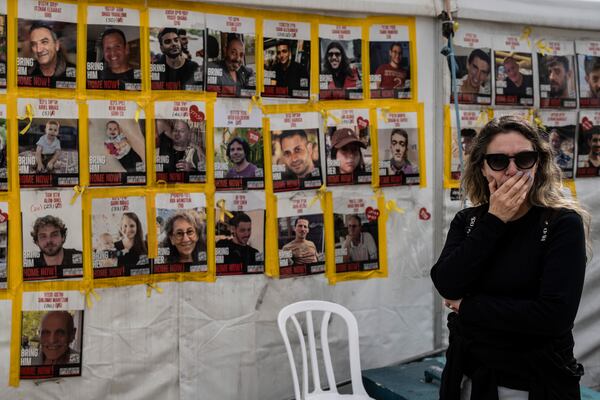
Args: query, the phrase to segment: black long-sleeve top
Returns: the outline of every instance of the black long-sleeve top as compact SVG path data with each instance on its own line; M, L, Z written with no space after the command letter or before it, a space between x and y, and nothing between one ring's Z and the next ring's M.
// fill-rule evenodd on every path
M573 211L562 209L553 211L533 206L527 214L517 220L506 223L487 211L488 205L466 209L458 213L452 222L446 242L438 261L431 270L431 277L439 293L446 299L462 299L458 314L462 333L469 337L471 348L476 349L479 356L490 357L490 365L481 366L494 368L494 356L507 349L529 349L557 342L572 352L573 340L571 332L581 296L586 261L584 228L581 217ZM485 360L478 356L476 364L487 364Z

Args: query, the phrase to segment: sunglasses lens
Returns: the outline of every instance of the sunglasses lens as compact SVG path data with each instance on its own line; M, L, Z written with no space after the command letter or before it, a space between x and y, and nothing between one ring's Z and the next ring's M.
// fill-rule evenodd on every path
M486 158L488 165L492 170L497 171L501 171L507 168L509 164L510 161L509 157L503 154L487 154Z
M536 162L538 158L538 153L532 151L530 152L522 152L515 155L515 162L518 168L523 169L529 169L533 167Z
M495 171L500 171L505 170L509 166L511 157L513 159L516 165L519 169L529 169L534 166L538 159L538 153L534 151L527 151L518 153L513 157L503 154L488 154L484 156L490 168Z

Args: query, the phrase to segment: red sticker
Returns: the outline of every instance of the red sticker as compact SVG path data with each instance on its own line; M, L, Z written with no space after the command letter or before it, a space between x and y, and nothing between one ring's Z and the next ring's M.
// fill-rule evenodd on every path
M260 138L260 137L259 133L255 130L249 130L247 136L248 134L248 141L250 144L254 144L258 142Z
M428 220L431 218L431 214L429 213L425 207L422 207L419 212L419 219L424 220Z
M189 110L190 120L193 122L201 122L205 120L205 116L203 112L199 110L198 106L196 105L191 105Z
M357 119L358 128L361 129L359 130L366 129L369 125L369 121L361 116L360 115Z
M587 131L592 129L593 127L593 123L586 117L584 117L581 122L581 124L584 130Z
M380 211L371 207L367 207L365 213L368 220L368 221L372 222L377 220L380 215Z

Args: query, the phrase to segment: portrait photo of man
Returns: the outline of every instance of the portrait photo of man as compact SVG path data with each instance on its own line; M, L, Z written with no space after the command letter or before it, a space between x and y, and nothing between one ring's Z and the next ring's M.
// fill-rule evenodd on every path
M533 77L531 67L531 54L525 53L509 53L498 62L499 55L506 54L505 52L496 52L497 63L496 66L496 104L512 104L533 105ZM524 73L526 69L528 73Z
M583 67L583 74L580 75L580 90L581 106L596 106L600 105L600 56L579 55L580 65L580 72L582 63ZM588 101L584 102L583 99L593 99L593 102Z
M265 57L265 77L271 77L265 80L265 86L271 86L269 90L265 87L265 95L279 97L299 97L303 98L308 97L309 84L310 80L309 73L309 61L310 49L305 50L306 45L310 43L309 41L302 41L281 39L277 40L265 38L265 54L269 55L269 51L276 53L273 59ZM298 57L303 63L296 61ZM299 48L301 42L303 44L302 48Z
M320 175L318 159L319 155L318 144L310 141L305 130L290 130L282 132L278 137L281 150L281 157L279 162L285 164L286 170L283 179L301 179L318 176Z
M125 35L122 30L115 28L111 28L106 30L102 33L101 40L103 55L104 69L100 75L100 79L109 80L117 80L128 83L133 82L134 78L133 68L129 63L130 49Z
M600 129L596 130L587 135L587 142L589 149L587 160L587 167L591 167L600 168Z
M77 364L80 362L80 353L71 346L75 339L77 331L74 322L73 315L67 311L50 311L43 315L39 328L39 346L42 350L38 352L38 358L32 363L35 365L54 365Z
M156 143L158 144L157 153L157 172L187 172L205 170L205 158L204 151L199 147L201 133L199 128L195 126L192 130L191 122L183 119L156 119Z
M291 260L293 265L315 263L318 261L318 253L314 242L307 240L307 236L310 230L309 225L310 224L309 219L298 217L294 224L294 228L295 238L291 241L283 246L282 251L291 253Z
M232 213L234 217L231 217L227 223L229 229L230 237L221 239L216 242L216 249L226 248L226 254L224 255L222 264L241 264L244 268L250 265L254 265L261 261L257 260L258 250L249 244L250 237L252 236L252 220L248 214L242 211Z
M35 220L32 231L30 233L34 243L39 249L39 257L33 259L33 267L56 266L71 266L75 264L82 265L82 251L63 247L67 238L67 227L61 219L55 216L50 215L46 215Z
M249 178L256 177L258 168L249 160L250 152L250 147L247 141L240 137L234 137L227 145L226 155L231 165L230 169L226 173L225 178Z
M482 49L473 49L467 58L466 69L466 74L458 80L459 93L464 94L472 94L491 95L491 60L488 49L488 53Z
M399 42L392 42L389 47L388 54L388 62L377 67L375 74L379 76L381 80L380 80L378 88L383 89L399 89L404 88L406 80L410 78L409 73L402 65L403 59L403 43Z
M411 162L408 157L408 136L409 136L407 131L403 129L395 129L391 132L390 139L390 150L392 157L390 160L390 169L391 175L413 175L418 173L418 167Z
M570 140L565 137L556 129L552 129L549 135L549 142L553 150L555 163L562 169L560 170L571 169L573 166L573 157L567 154L563 148L563 144L566 140L568 143Z
M159 65L158 81L164 82L164 89L175 90L184 90L190 85L201 84L201 75L200 65L188 57L184 51L184 45L179 34L180 29L169 27L160 30L157 37L160 47L161 55L153 61L153 64Z
M234 34L227 34L225 42L223 46L222 52L217 60L208 63L207 82L207 91L217 92L219 96L238 97L250 97L254 94L256 82L255 72L246 65L246 46L242 36Z
M346 250L346 254L344 257L344 262L355 262L374 261L378 259L378 254L377 245L372 235L368 232L362 232L362 222L359 216L355 214L348 214L345 219L345 225L347 230L347 234L344 239L341 247Z

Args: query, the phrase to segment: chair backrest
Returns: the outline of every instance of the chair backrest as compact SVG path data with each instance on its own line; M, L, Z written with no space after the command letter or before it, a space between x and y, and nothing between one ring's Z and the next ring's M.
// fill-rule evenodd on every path
M286 306L279 312L278 325L283 338L291 368L295 396L296 400L304 400L310 395L324 393L338 393L332 365L331 355L329 348L328 327L332 312L341 317L346 324L348 335L349 358L353 395L367 395L362 382L359 347L358 326L354 315L347 309L339 304L323 301L301 301ZM322 355L327 378L328 390L323 390L320 377L313 321L313 312L323 312L320 333ZM302 388L301 392L294 356L286 328L288 319L292 320L300 343L302 358ZM305 336L308 341L308 348L310 356L310 366L314 391L309 393L308 357ZM301 325L296 316L301 313L305 313L306 319L306 328L307 332L303 332Z

